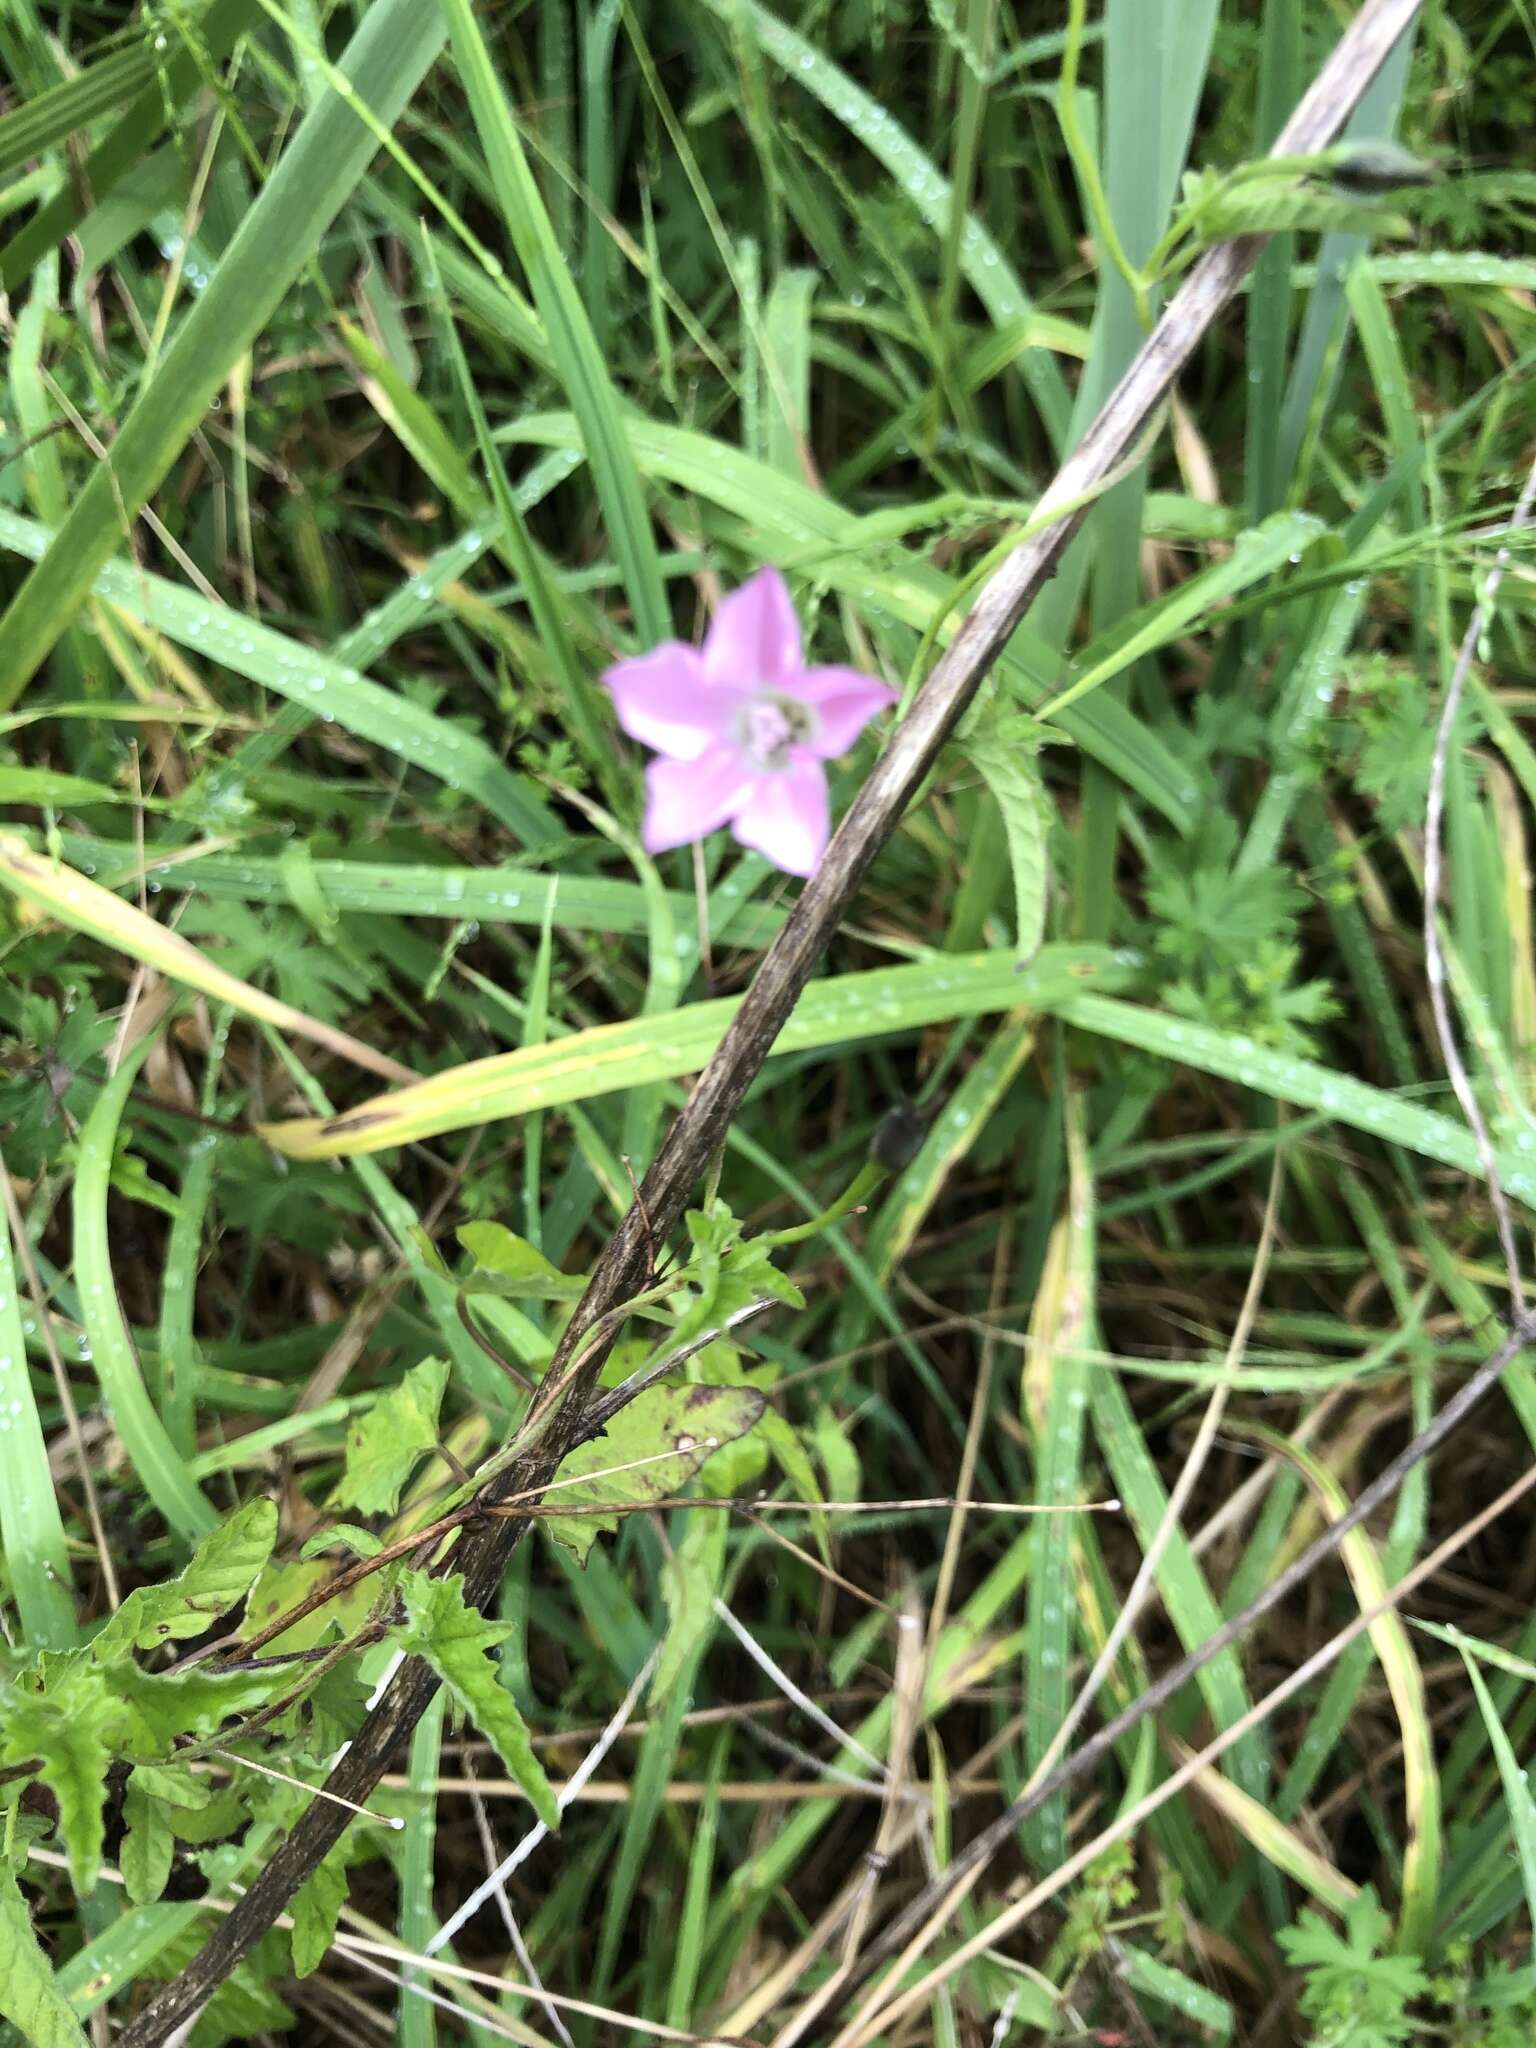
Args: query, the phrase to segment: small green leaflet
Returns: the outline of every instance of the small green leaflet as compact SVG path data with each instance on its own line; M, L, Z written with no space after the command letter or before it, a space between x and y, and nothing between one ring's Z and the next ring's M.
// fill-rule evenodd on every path
M407 1619L399 1641L408 1652L421 1656L439 1676L458 1706L491 1741L510 1774L526 1792L539 1819L550 1829L559 1827L559 1810L552 1787L533 1749L528 1729L490 1654L512 1631L512 1624L490 1623L464 1600L462 1575L439 1579L413 1569L403 1574L401 1588Z
M1022 965L1033 958L1044 938L1047 903L1047 848L1048 801L1035 759L1044 736L1036 722L1022 714L1002 712L991 705L962 732L961 742L1000 807L1013 875L1017 929L1017 957Z
M724 1569L729 1517L718 1514L690 1514L684 1536L668 1556L662 1569L662 1586L669 1622L652 1687L652 1700L660 1704L690 1667L715 1623L712 1602L720 1587Z
M686 1222L694 1250L684 1273L689 1285L673 1299L679 1315L671 1340L679 1348L707 1329L723 1329L733 1314L766 1296L797 1308L805 1306L801 1291L774 1265L768 1248L742 1235L739 1221L718 1198L705 1209L687 1211Z
M463 1284L467 1293L493 1293L504 1298L578 1299L587 1285L583 1277L564 1274L531 1244L498 1222L477 1222L464 1225L456 1233L459 1242L475 1262L477 1271Z
M745 1435L760 1419L766 1402L761 1392L746 1386L685 1385L654 1388L642 1393L608 1422L604 1435L575 1449L560 1465L547 1500L549 1505L632 1504L637 1506L675 1494L717 1448ZM618 1514L549 1517L544 1523L547 1533L585 1563L599 1532L616 1532ZM580 1485L565 1483L580 1476Z
M14 1874L19 1874L28 1863L30 1846L53 1834L53 1822L43 1814L23 1813L15 1806L0 1813L0 1861ZM14 1799L19 1799L21 1787L13 1784L10 1790Z
M98 1659L156 1647L165 1641L198 1635L242 1599L271 1554L279 1521L275 1504L263 1498L254 1501L219 1525L201 1544L183 1573L175 1581L135 1590L93 1639L92 1648Z
M347 1432L345 1474L332 1493L331 1502L367 1513L394 1513L404 1486L419 1459L437 1442L438 1416L448 1377L446 1361L429 1357L408 1371L399 1386L384 1395L371 1409L353 1419Z
M0 1871L0 2015L18 2029L23 2041L35 2048L89 2048L88 2039L55 1982L53 1970L34 1938L25 1902L8 1870Z
M299 1553L300 1560L307 1561L333 1548L347 1548L359 1557L365 1559L375 1556L385 1546L379 1537L355 1524L339 1522L317 1531L306 1540Z
M1186 171L1183 181L1183 200L1189 216L1184 225L1204 244L1244 234L1290 232L1341 233L1402 238L1411 234L1410 224L1399 214L1373 207L1364 197L1342 195L1313 184L1284 178L1237 182L1217 170Z
M160 1899L172 1866L174 1843L166 1802L152 1796L136 1782L136 1774L131 1774L124 1798L124 1816L128 1827L117 1859L129 1899L138 1906Z
M301 1978L310 1974L320 1964L332 1943L341 1909L347 1898L349 1888L344 1850L340 1845L321 1861L294 1897L291 1908L293 1923L291 1940L294 1975Z

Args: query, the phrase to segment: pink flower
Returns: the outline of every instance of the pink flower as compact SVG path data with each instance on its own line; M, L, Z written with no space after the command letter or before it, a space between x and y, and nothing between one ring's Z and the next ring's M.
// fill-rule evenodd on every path
M791 874L810 876L830 836L825 762L847 751L872 716L895 701L895 692L850 667L805 667L800 628L786 585L777 570L768 566L720 603L701 651L675 640L613 666L605 675L622 729L660 756L648 765L643 841L651 853L674 848L729 823L737 840Z

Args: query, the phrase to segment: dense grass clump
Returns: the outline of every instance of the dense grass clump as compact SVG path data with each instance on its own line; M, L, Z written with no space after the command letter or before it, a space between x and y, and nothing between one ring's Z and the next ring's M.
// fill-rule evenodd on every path
M1514 2048L1536 2029L1534 1375L1523 1298L1536 1187L1531 648L1536 48L1520 0L1368 0L1358 21L1328 0L521 0L10 0L0 19L0 803L0 1845L0 2019L31 2043L292 2040L978 2044L1048 2040ZM911 751L967 617L1065 510L1081 528L945 734ZM1045 492L1165 315L1188 359L1089 484ZM1229 302L1167 314L1181 284L1235 244L1255 261ZM1270 153L1319 73L1330 80L1320 147ZM765 990L810 976L768 1055ZM1387 18L1407 28L1363 71L1347 55ZM874 818L892 745L913 792Z

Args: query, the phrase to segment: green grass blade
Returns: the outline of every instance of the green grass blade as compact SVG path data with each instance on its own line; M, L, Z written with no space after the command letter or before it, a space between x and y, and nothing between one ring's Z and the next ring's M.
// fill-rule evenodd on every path
M397 755L416 768L473 797L526 845L543 846L564 837L562 829L527 780L510 770L483 741L323 653L165 579L149 575L125 563L109 562L93 577L93 592L172 640L273 691ZM55 535L0 507L0 546L45 563L52 562L79 514L82 497L69 521ZM475 532L460 545L465 555L480 551L481 536Z
M1249 376L1246 429L1247 510L1250 522L1262 520L1283 502L1288 477L1280 462L1282 402L1293 295L1294 235L1276 234L1264 247L1253 270L1247 309ZM1260 58L1254 154L1268 152L1301 94L1303 62L1302 15L1290 0L1265 0Z
M27 1644L39 1649L64 1649L75 1640L76 1627L67 1544L29 1372L9 1227L0 1222L0 1538L9 1582Z
M345 98L332 88L306 118L125 418L112 444L110 462L98 467L81 491L66 522L0 618L0 709L9 708L47 656L122 540L124 517L132 517L162 481L236 363L249 348L304 267L376 151L375 135L355 110L359 101L387 126L397 118L442 45L443 24L420 0L375 0L340 63L351 89Z
M338 914L440 917L541 928L553 887L553 923L558 930L634 934L646 931L651 917L645 893L637 884L614 879L504 867L492 869L385 862L316 859L310 869L321 896ZM282 905L292 899L278 859L263 855L160 853L152 845L142 865L153 880L191 889L210 900ZM62 834L61 853L72 865L90 870L102 885L124 891L135 888L141 862L138 850L126 842ZM785 912L773 905L753 902L729 920L731 944L748 949L765 945L783 924ZM666 897L673 918L684 927L698 915L693 896L670 890ZM726 927L717 918L711 934L717 939Z
M948 229L952 203L950 183L892 115L820 49L756 0L703 0L721 20L748 33L791 80L817 98L880 163L938 236ZM1012 265L982 224L968 216L959 245L962 272L995 325L1029 320L1034 305ZM1059 366L1045 350L1036 348L1019 358L1023 374L1053 442L1060 448L1065 442L1071 404Z
M1478 1178L1481 1170L1475 1140L1464 1124L1323 1065L1263 1046L1240 1034L1176 1019L1156 1010L1095 995L1076 995L1050 1006L1059 1017L1083 1029L1234 1082L1297 1107L1316 1110L1387 1143L1400 1145ZM1529 1206L1536 1207L1536 1169L1505 1152L1498 1157L1505 1190Z
M580 298L528 164L472 0L439 0L500 207L576 416L615 554L622 568L638 636L645 647L670 637L671 621L652 528L638 474L625 437L621 407Z
M765 306L762 367L767 461L786 476L805 478L810 422L811 308L819 273L801 268L787 271L776 280Z
M130 1051L100 1093L80 1132L74 1192L74 1270L93 1370L126 1451L148 1495L182 1543L191 1549L215 1528L218 1515L197 1486L150 1401L118 1299L108 1226L108 1201L114 1156L131 1090L155 1040L151 1035Z
M1081 1095L1073 1095L1066 1104L1069 1183L1067 1206L1055 1228L1030 1323L1031 1346L1021 1385L1026 1419L1034 1434L1034 1498L1039 1505L1060 1510L1079 1500L1090 1378L1086 1354L1095 1341L1092 1321L1096 1287L1097 1231ZM1042 1516L1036 1528L1034 1565L1029 1578L1025 1640L1025 1746L1031 1772L1039 1767L1068 1712L1076 1631L1072 1593L1073 1515L1060 1511ZM1027 1823L1031 1854L1047 1869L1062 1859L1066 1843L1066 1799L1059 1793Z
M1505 1796L1508 1826L1513 1836L1528 1911L1536 1922L1536 1807L1526 1774L1519 1761L1479 1667L1476 1654L1465 1644L1459 1646L1470 1682L1487 1730Z
M141 41L104 54L60 84L25 101L0 118L0 177L7 177L30 161L116 108L151 75L149 48Z
M581 1031L543 1045L462 1066L335 1116L262 1126L266 1140L293 1157L357 1156L453 1129L675 1078L703 1067L739 1006L738 997L686 1005L661 1024L649 1016ZM938 969L928 963L832 978L810 984L775 1044L779 1053L841 1046L954 1018L1065 1001L1086 975L1112 982L1129 972L1102 949L1046 945L1023 972L1005 955L946 956Z
M438 1780L447 1695L440 1689L424 1712L412 1736L409 1755L409 1783L418 1805L407 1821L400 1852L399 1940L404 1948L420 1953L440 1924L434 1907L433 1884L438 1815ZM397 2027L400 2048L437 2048L436 2011L427 1999L402 1993ZM403 1982L413 1982L412 1972L405 1971Z
M142 87L110 131L61 182L58 190L0 250L0 291L13 291L49 252L78 229L89 212L100 207L156 140L170 115L204 80L204 67L220 64L258 11L258 0L213 0L191 25L194 49L179 35L158 65L146 65ZM75 80L38 98L67 93ZM12 119L30 112L23 105Z

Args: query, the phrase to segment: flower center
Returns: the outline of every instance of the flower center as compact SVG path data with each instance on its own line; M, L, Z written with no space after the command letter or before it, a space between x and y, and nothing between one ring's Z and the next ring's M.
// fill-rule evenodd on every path
M744 753L755 767L766 770L781 770L788 767L791 747L814 736L815 720L810 708L797 699L772 691L763 690L754 694L740 716L737 738Z

